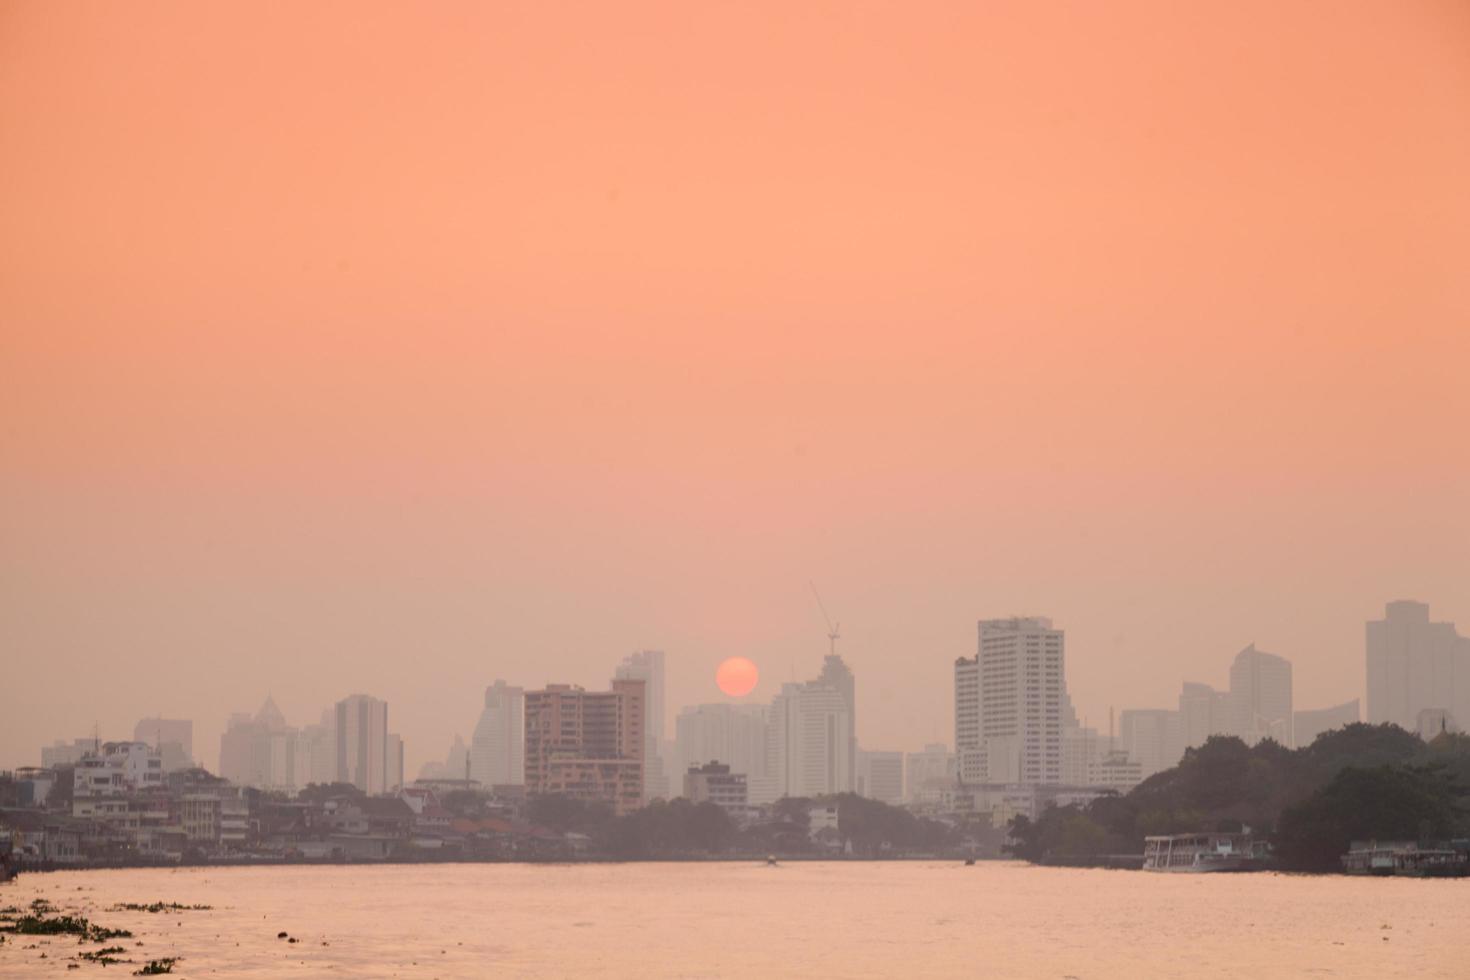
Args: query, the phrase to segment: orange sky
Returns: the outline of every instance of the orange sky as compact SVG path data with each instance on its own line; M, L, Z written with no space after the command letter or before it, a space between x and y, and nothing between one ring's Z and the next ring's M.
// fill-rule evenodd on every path
M1470 7L1463 3L507 4L62 4L0 2L0 659L0 766L34 763L41 742L90 731L123 737L142 713L194 717L200 756L213 765L224 718L273 694L294 723L358 689L387 698L414 769L472 728L481 688L495 678L600 684L635 646L669 651L671 706L718 698L712 670L725 655L748 655L763 667L758 697L817 669L826 638L806 582L821 586L859 680L859 738L872 749L950 740L951 660L972 650L977 617L1048 613L1068 630L1069 685L1081 712L1104 725L1108 706L1171 706L1183 678L1223 684L1229 657L1251 640L1296 662L1298 706L1315 707L1362 693L1362 623L1391 598L1416 597L1470 629Z

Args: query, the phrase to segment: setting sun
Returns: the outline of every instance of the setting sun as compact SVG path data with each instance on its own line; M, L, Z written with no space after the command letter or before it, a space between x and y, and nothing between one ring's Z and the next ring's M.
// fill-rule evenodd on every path
M717 669L716 678L717 687L729 697L742 697L750 693L755 687L759 678L759 670L752 660L742 657L732 657L723 661Z

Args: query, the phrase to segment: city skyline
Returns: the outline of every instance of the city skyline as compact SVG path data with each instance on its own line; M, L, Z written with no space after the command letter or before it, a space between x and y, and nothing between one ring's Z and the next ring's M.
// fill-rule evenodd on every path
M1351 720L1370 720L1361 705L1368 703L1375 682L1381 687L1383 641L1378 637L1387 623L1369 619L1361 661L1364 694L1338 704L1294 704L1293 662L1248 644L1226 667L1209 672L1228 675L1228 687L1222 690L1185 678L1176 709L1146 707L1137 699L1109 707L1106 745L1098 726L1076 712L1065 667L1061 672L1059 688L1048 690L1046 696L1060 695L1052 725L1073 739L1081 732L1098 758L1114 748L1125 752L1134 763L1142 763L1144 777L1176 763L1185 748L1196 747L1212 734L1235 735L1250 743L1267 736L1289 747L1309 744L1315 734ZM644 800L671 793L677 796L684 771L689 765L732 761L701 753L685 758L683 721L699 721L706 710L760 714L760 726L772 725L779 719L772 711L807 688L818 685L834 690L851 705L854 671L840 658L831 637L822 670L813 680L800 684L785 682L771 699L761 699L759 689L740 699L719 694L721 701L665 706L663 721L656 721L651 705L665 700L665 652L641 650L624 657L612 668L615 678L637 677L648 682L645 706ZM341 706L323 713L321 726L290 727L270 694L256 715L232 711L220 752L238 724L244 739L255 729L274 738L271 748L253 749L250 742L237 742L240 761L209 766L206 753L194 752L192 758L238 782L292 789L338 776L342 767L330 738L322 749L318 733L339 724L332 716ZM431 748L397 733L388 734L404 757L399 770L400 785L406 785L417 774L432 774L433 778L466 778L472 757L471 744L490 736L483 731L492 715L498 715L497 763L478 756L475 772L517 771L523 752L520 703L525 689L498 679L484 691L484 707L468 731L454 730L448 765ZM1401 598L1384 603L1387 617L1408 616L1410 627L1421 622L1429 640L1419 642L1419 656L1434 655L1446 695L1429 685L1416 692L1412 719L1391 719L1412 732L1442 722L1416 716L1424 705L1446 712L1450 723L1459 725L1463 692L1470 689L1470 637L1460 637L1455 623L1436 616L1432 624L1430 605ZM938 740L955 754L956 776L968 782L992 782L984 749L992 751L976 724L977 713L964 722L955 705L968 697L978 713L978 660L957 658L945 697L955 719L947 740ZM917 752L917 747L865 740L849 712L850 747L841 756L845 771L832 786L855 787L866 755ZM184 758L190 754L195 720L150 716L136 722L133 738L148 741L140 732L168 730L170 744L157 746ZM987 628L1004 639L1017 629L1039 629L1038 636L1057 636L1057 663L1061 663L1066 627L1053 628L1050 616L978 620L983 644ZM756 768L737 767L752 778L752 792L771 800L789 790L792 778L772 756ZM1048 745L1058 753L1041 780L1023 773L1020 754L1001 764L999 782L1056 782L1064 766L1062 745ZM723 714L691 731L689 737L731 746L733 716ZM42 765L48 752L64 763L76 760L91 740L58 736L43 743ZM1259 663L1285 673L1279 693L1261 678ZM259 766L279 774L283 766L295 774L283 780L261 776ZM1016 730L1010 730L1005 752L1017 753ZM323 750L333 755L323 763L308 761ZM979 748L979 762L972 766L965 760ZM1012 688L1006 698L1023 698L1025 692ZM1295 726L1304 725L1305 742L1296 735ZM1409 650L1414 644L1401 639L1398 646ZM35 765L35 756L15 765ZM285 745L279 735L290 735ZM186 745L171 744L185 738Z

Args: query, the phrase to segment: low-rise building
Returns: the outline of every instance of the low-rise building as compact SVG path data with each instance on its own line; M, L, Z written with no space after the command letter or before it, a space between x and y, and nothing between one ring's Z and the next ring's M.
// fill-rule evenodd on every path
M745 774L731 772L729 765L712 761L702 766L691 766L684 776L683 795L694 803L710 802L733 814L743 814L748 806L748 788Z

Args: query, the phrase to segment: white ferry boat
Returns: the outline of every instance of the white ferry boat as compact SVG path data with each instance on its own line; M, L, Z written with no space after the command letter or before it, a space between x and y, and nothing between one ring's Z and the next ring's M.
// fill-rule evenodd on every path
M1210 872L1234 872L1263 870L1268 866L1269 848L1266 841L1253 838L1248 832L1241 833L1219 832L1153 836L1146 837L1143 868L1150 871L1199 873Z

